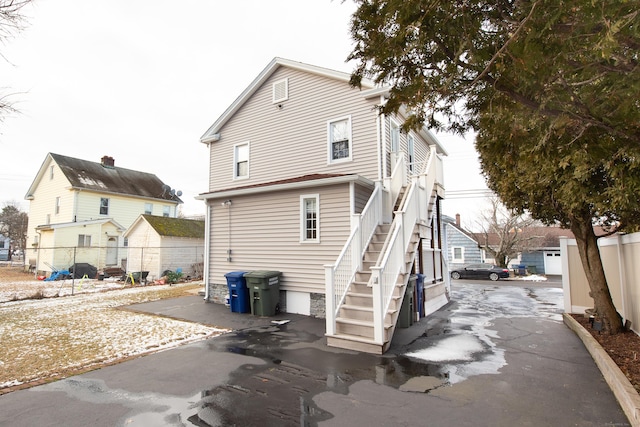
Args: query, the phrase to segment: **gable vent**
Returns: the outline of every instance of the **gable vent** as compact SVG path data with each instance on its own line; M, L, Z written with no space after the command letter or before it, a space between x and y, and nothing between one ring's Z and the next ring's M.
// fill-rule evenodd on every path
M273 83L273 103L276 103L284 101L288 99L288 79L287 78Z

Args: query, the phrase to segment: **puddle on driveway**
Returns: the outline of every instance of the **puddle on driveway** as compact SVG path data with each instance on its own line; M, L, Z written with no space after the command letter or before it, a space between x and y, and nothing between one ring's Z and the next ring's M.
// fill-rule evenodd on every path
M452 302L444 309L411 328L423 328L423 333L407 345L400 348L393 348L387 354L380 356L334 351L321 344L323 337L289 329L287 325L252 329L216 338L209 342L212 349L247 355L264 360L264 365L245 365L233 372L227 384L203 391L198 413L188 419L195 426L250 425L290 425L313 426L333 416L314 404L313 398L316 394L328 391L347 395L351 385L358 381L367 380L407 392L424 393L460 382L474 375L495 374L505 365L505 351L493 343L498 333L491 329L494 319L506 317L539 317L561 321L562 305L562 289L534 289L511 287L487 287L456 285L452 291Z

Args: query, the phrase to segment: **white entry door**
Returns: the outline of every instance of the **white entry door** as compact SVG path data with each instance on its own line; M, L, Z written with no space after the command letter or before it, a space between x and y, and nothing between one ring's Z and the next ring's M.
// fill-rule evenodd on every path
M113 237L110 237L107 242L106 256L106 260L105 262L107 266L112 266L117 265L117 239Z

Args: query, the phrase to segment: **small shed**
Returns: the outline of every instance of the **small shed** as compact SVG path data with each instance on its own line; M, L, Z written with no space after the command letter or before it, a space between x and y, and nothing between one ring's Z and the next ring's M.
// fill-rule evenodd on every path
M148 215L140 215L124 234L128 244L127 272L133 272L148 271L148 279L153 280L160 278L166 270L181 271L185 277L197 278L201 277L204 259L204 221L180 218L176 218Z

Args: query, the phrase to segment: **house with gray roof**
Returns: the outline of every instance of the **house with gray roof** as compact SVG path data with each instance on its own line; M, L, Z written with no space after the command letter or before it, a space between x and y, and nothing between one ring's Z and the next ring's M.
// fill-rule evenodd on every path
M26 194L25 198L30 201L26 260L35 261L37 271L45 273L66 268L76 262L85 262L93 264L99 269L116 266L126 268L125 240L122 233L142 214L175 217L181 200L174 191L154 174L118 167L111 156L102 156L100 163L52 153L48 153Z

